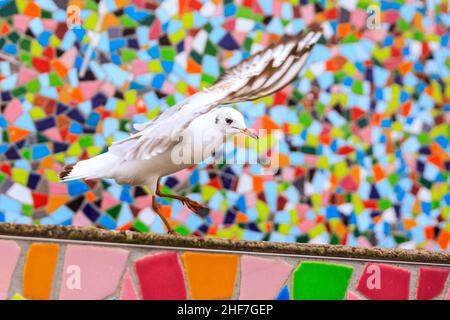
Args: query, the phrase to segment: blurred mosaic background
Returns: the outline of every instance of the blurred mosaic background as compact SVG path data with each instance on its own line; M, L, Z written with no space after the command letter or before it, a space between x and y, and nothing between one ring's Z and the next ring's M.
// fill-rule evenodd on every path
M449 1L307 1L244 0L236 1L170 0L166 2L106 0L107 13L103 16L96 1L43 0L39 1L0 0L0 221L84 226L89 225L112 229L164 232L163 225L149 207L150 199L145 188L120 186L111 181L91 181L62 184L57 181L62 165L102 153L112 141L127 137L131 123L146 121L198 90L213 83L222 71L277 40L285 33L296 33L314 22L323 24L325 35L302 74L294 83L276 94L258 101L236 105L245 115L252 128L281 129L286 136L280 141L281 167L275 176L258 176L256 166L201 166L164 179L163 191L185 193L211 208L199 216L191 213L178 202L161 202L163 211L181 233L240 239L340 244L448 250L450 238L449 147L450 94ZM81 8L81 27L67 28L66 7L73 4ZM381 25L372 30L367 28L368 5L376 5L380 10ZM84 60L87 69L81 76Z

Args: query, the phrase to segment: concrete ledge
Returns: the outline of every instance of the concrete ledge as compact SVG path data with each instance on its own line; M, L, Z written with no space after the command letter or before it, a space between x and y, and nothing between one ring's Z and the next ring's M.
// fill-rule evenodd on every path
M297 255L298 256L314 256L369 260L385 260L403 262L444 264L450 264L450 253L424 250L385 249L377 248L366 248L335 245L319 245L294 243L282 243L259 241L242 241L212 238L206 238L187 236L177 236L149 233L141 233L129 231L110 231L93 228L67 227L61 226L33 225L20 225L8 223L0 223L0 236L16 236L34 238L62 239L76 241L99 242L153 246L158 246L182 248L264 253Z

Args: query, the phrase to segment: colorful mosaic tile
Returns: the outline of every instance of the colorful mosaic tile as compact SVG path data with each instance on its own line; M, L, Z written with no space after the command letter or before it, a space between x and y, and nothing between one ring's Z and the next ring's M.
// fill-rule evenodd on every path
M190 294L190 298L195 300L230 299L233 295L238 268L238 256L226 254L217 254L197 253L187 252L182 255L183 263Z
M293 268L293 266L283 261L274 259L270 259L248 256L242 256L241 261L241 278L239 299L248 300L271 300L279 294L283 298L287 297L289 300L289 292L280 292L280 289L287 280ZM266 276L269 274L271 275L270 277Z
M0 300L5 300L7 297L8 291L13 273L16 267L19 257L21 250L19 246L13 241L7 240L0 240L0 250L2 259L0 265Z
M96 300L105 299L115 292L125 268L129 252L125 250L121 249L81 245L67 245L65 253L62 282L59 295L59 299L66 300L78 300L82 299L89 300Z
M23 272L23 296L29 299L40 300L48 300L50 297L59 251L59 244L53 244L33 243L28 250Z
M287 285L283 287L283 288L279 293L276 298L276 300L290 300L290 295L288 286Z
M443 269L423 267L419 269L419 275L417 288L416 295L416 300L428 300L433 299L440 295L443 291L449 274L449 270Z
M138 300L138 296L134 285L130 270L127 269L123 278L122 283L120 294L120 300Z
M302 262L293 273L293 299L298 300L343 300L346 296L347 289L353 271L352 267L341 265L327 263L311 262Z
M187 296L181 264L178 260L177 254L173 252L168 252L147 256L136 261L135 262L135 270L138 280L141 293L142 299L147 300L183 300L187 299Z
M347 291L346 300L362 300L362 298L358 295L352 291L348 290L350 291Z
M409 291L411 274L409 270L399 267L382 264L368 263L363 270L356 288L360 292L370 299L375 300L409 300Z
M0 6L0 221L83 226L90 225L111 229L164 232L164 225L149 208L150 199L146 188L121 186L111 181L74 182L64 185L57 181L63 165L100 154L115 140L127 137L131 123L147 121L186 97L213 83L223 70L276 41L285 33L295 33L315 23L321 24L325 31L324 41L317 45L307 67L293 84L266 98L236 105L252 128L279 129L284 133L279 142L280 168L274 176L260 177L257 165L203 165L164 178L164 192L180 190L207 205L209 210L198 216L186 210L177 202L162 200L164 212L180 233L242 239L450 250L450 196L448 183L450 166L448 125L450 112L448 7L445 3L380 1L381 26L369 29L367 25L367 1L286 1L278 0L230 1L181 1L167 0L163 3L136 1L106 1L106 14L100 20L96 1L35 1L3 0ZM66 9L68 2L82 7L81 24L68 29Z
M14 294L11 298L11 300L27 300L26 298L19 294Z

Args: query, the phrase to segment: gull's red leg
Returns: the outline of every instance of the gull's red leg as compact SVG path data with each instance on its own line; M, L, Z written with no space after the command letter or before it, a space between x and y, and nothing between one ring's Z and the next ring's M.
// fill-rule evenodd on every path
M176 234L176 233L172 228L165 217L162 214L160 210L160 208L156 201L156 196L152 196L152 206L153 210L157 213L165 225L168 233L171 234Z
M195 213L199 213L201 209L206 209L207 207L202 204L190 199L190 198L182 196L167 194L161 193L159 190L160 179L158 179L156 191L156 195L163 197L179 200L180 201L185 205L192 211Z

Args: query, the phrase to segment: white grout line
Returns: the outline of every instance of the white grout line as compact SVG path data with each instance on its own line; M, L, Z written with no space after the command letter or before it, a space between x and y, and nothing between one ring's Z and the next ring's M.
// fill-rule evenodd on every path
M267 253L263 252L243 251L239 250L217 249L200 248L180 247L156 245L122 243L111 242L91 241L80 240L60 239L50 238L28 237L4 235L0 235L0 239L7 239L27 241L48 242L55 242L72 243L88 245L102 245L123 247L156 249L173 250L178 250L208 252L214 252L240 254L246 254L267 256L290 257L316 259L323 259L347 261L371 262L384 263L390 263L414 265L442 266L446 267L450 267L450 263L439 263L419 262L395 260L388 260L364 258L354 258L330 256L307 255L299 254L273 253L274 252Z

